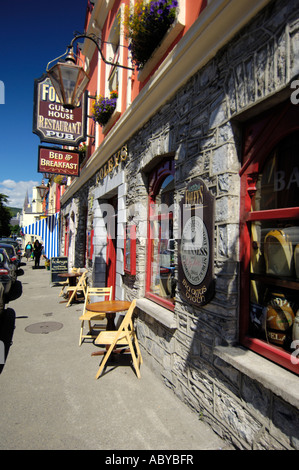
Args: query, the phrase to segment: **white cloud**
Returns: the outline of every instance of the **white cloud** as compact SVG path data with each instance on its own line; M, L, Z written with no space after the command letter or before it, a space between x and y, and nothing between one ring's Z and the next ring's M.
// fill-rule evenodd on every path
M30 202L32 199L32 191L33 187L41 184L37 181L16 181L9 179L5 180L0 182L0 193L5 194L8 198L8 202L5 204L10 207L16 207L22 209L24 204L25 197L28 190L28 195Z

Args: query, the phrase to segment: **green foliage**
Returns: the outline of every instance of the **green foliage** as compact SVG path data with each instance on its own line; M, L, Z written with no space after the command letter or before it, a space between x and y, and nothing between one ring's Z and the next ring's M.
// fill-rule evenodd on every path
M10 220L12 217L11 213L8 207L7 208L4 204L8 202L8 198L9 197L4 194L0 193L0 236L9 236L10 234L10 228L9 224Z

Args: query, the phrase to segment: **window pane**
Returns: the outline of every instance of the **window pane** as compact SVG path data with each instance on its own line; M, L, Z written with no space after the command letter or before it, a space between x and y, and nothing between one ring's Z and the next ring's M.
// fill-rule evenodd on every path
M254 211L259 210L264 210L288 207L294 207L299 206L299 132L295 132L281 141L274 150L268 159L257 181L257 190L252 202L252 208Z
M259 221L251 224L251 235L250 296L250 335L260 338L289 350L293 337L294 318L298 310L299 314L299 222L293 220L275 221Z
M151 267L150 268L150 292L165 299L173 299L175 291L174 268L173 212L174 188L174 179L172 175L168 175L163 182L159 191L155 198L155 202L151 204L150 237Z

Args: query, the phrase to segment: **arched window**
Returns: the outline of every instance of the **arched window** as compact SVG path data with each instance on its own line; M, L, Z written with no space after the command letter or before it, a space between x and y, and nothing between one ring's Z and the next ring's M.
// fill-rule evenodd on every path
M148 236L147 271L146 288L146 296L151 299L162 305L172 309L174 308L175 283L174 270L174 238L173 234L174 174L174 163L173 159L165 160L154 169L149 176L149 203Z

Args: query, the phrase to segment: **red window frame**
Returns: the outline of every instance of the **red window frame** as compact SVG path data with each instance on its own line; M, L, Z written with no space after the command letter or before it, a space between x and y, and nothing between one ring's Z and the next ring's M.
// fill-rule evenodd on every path
M87 254L87 258L88 260L92 260L93 256L93 252L94 248L93 243L94 233L94 229L93 229L87 233L87 244L86 248Z
M259 220L268 220L299 219L299 206L287 208L251 212L251 201L256 189L257 178L271 152L279 142L290 134L299 130L299 109L288 101L265 113L259 118L247 123L244 134L243 166L240 171L241 181L240 235L240 254L241 272L240 295L240 343L250 349L293 372L299 375L299 364L292 364L290 352L257 338L248 335L249 321L250 289L250 246L251 240L250 223Z
M152 249L152 244L151 242L152 238L151 223L153 220L157 220L163 216L155 214L154 208L155 204L155 199L165 179L170 175L174 176L175 170L174 159L170 157L165 159L150 172L149 179L149 188L148 207L148 211L147 252L146 284L146 290L145 297L171 310L174 310L174 302L168 299L159 296L151 292L150 288L151 284L151 271ZM169 214L170 218L173 215Z
M64 240L64 256L69 256L69 216L66 216L65 219L65 223Z
M136 275L136 225L127 225L126 228L126 232L124 242L124 271L128 274L132 275ZM129 253L129 261L127 256Z

